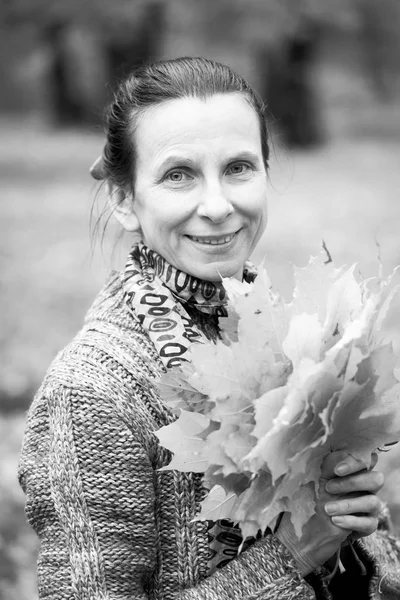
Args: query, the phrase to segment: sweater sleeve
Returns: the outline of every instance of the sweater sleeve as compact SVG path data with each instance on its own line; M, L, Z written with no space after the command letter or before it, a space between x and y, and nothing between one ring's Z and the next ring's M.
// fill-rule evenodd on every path
M20 480L27 497L26 508L28 519L41 541L38 564L38 587L40 600L143 600L156 597L152 592L158 574L155 511L154 470L148 454L134 433L105 401L60 385L51 398L38 393L29 415L20 465ZM302 600L314 598L314 593L298 573L289 554L276 538L268 537L258 542L227 565L193 587L179 592L169 589L165 596L179 600L228 600L232 598L268 600Z
M60 386L53 398L38 394L29 414L20 463L20 482L26 494L26 512L28 520L40 539L40 546L37 571L39 598L55 600L143 600L148 598L147 588L152 578L156 558L155 554L154 491L152 471L149 459L126 425L100 400Z
M358 553L363 563L365 563L369 572L369 580L368 585L370 597L381 597L390 600L400 598L400 541L393 533L393 529L388 508L386 506L382 511L380 516L378 530L371 535L360 539L355 543Z
M313 590L300 575L295 567L292 557L279 541L273 536L268 536L251 546L237 558L231 561L225 566L211 575L194 588L188 589L177 596L177 600L230 600L234 598L245 600L311 600L316 598Z

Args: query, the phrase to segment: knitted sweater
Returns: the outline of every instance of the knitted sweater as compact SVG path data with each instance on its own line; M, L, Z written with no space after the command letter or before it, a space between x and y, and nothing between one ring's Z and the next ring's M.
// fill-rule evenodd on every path
M206 523L192 521L204 496L201 475L158 470L170 461L170 454L159 445L153 431L175 419L148 380L161 373L162 365L147 335L130 314L125 303L119 274L114 273L88 313L84 326L75 338L54 360L29 410L20 463L20 482L27 496L26 509L28 519L41 541L38 563L38 586L40 600L226 600L230 599L301 600L332 597L319 571L305 580L300 575L289 552L273 535L264 537L220 569L208 576L208 540ZM384 528L357 545L357 551L368 570L363 597L393 599L400 598L400 549L397 541Z

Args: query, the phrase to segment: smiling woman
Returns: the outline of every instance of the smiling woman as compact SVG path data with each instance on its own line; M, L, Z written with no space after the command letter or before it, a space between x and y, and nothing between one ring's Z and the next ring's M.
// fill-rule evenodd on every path
M160 446L154 432L177 418L159 396L155 381L162 372L190 361L191 346L206 339L216 341L220 335L219 318L227 315L226 294L221 277L234 277L251 283L257 275L248 260L267 224L268 131L263 106L247 82L223 65L196 57L150 64L131 74L117 92L106 118L107 139L102 157L92 166L92 175L107 182L112 212L127 231L139 233L141 241L133 245L123 273L113 273L87 315L83 329L54 361L30 408L20 465L20 481L27 495L27 517L42 541L37 571L40 599L178 600L280 599L345 598L349 587L357 584L360 599L380 596L389 599L399 598L399 552L377 494L383 483L383 475L342 452L331 453L323 464L318 494L314 497L316 512L298 539L285 512L275 530L260 531L257 537L243 540L240 528L227 520L204 523L195 520L207 488L201 474L164 471L172 456ZM344 575L329 573L332 559L343 543ZM344 545L349 535L358 540L354 556Z
M114 213L124 227L131 231L140 229L144 242L177 268L196 277L211 281L220 281L220 275L242 277L243 265L254 249L266 226L267 202L267 182L257 113L241 94L219 94L205 99L193 97L172 100L150 107L140 119L135 129L134 142L137 148L137 159L135 173L134 194L116 189L110 196L117 200Z

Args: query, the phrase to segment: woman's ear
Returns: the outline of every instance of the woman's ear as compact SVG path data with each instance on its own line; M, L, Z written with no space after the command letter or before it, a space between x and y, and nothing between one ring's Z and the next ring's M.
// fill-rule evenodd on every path
M108 200L113 215L127 232L136 232L140 231L140 224L134 210L133 196L122 189L107 182Z

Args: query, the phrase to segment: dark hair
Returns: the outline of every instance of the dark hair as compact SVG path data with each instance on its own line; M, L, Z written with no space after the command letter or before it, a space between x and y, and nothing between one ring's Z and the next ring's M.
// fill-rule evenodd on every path
M227 66L205 58L188 57L156 62L145 65L134 71L119 85L113 101L106 111L106 131L107 139L101 163L101 176L92 175L97 178L106 178L112 183L127 190L134 183L136 151L132 138L138 116L150 107L172 99L191 97L206 99L216 94L238 93L243 94L258 116L260 127L262 150L265 167L268 168L269 150L267 123L263 103L246 81Z

